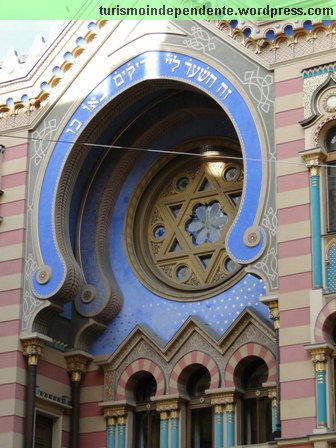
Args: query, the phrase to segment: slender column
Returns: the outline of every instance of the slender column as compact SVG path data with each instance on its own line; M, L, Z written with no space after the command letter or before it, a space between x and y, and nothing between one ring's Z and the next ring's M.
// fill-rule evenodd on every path
M227 433L227 447L229 448L235 446L235 406L233 394L232 395L232 396L227 399L226 410Z
M179 410L173 410L170 415L171 423L171 448L179 448L179 420L180 422L179 415Z
M105 401L99 404L104 410L104 416L106 420L106 430L107 448L126 448L126 438L127 418L128 412L133 408L125 401Z
M118 437L118 448L125 448L126 438L126 416L120 416L122 417L118 417L117 423Z
M274 401L276 409L273 408L273 400L272 403L272 423L274 418L276 418L275 428L273 428L273 438L280 438L281 436L280 404L281 395L280 386L280 356L279 339L280 319L278 303L278 300L273 300L266 302L269 308L269 313L270 317L273 321L276 338L276 395Z
M271 401L272 417L272 430L273 434L276 433L278 420L277 405L277 391L274 389L272 389L268 391L268 396Z
M328 356L331 350L329 347L323 347L308 347L315 369L316 390L317 414L317 429L327 428L328 424L327 423L328 420L327 415L327 397L326 376L326 372Z
M161 412L160 415L160 448L168 448L168 418L169 420L168 412Z
M108 418L106 419L107 433L107 448L116 448L116 419L114 418Z
M223 413L224 407L221 405L216 405L214 409L215 427L215 448L223 448L224 439L223 438Z
M320 195L320 183L319 172L317 167L310 170L311 178L311 202L312 224L312 238L313 260L313 284L314 288L322 288L322 256L321 233L321 218Z
M45 342L50 338L44 337L42 334L41 337L31 337L21 340L23 348L23 354L27 359L27 389L26 408L25 431L25 435L24 448L34 448L35 409L35 401L36 379L37 367L39 359L42 355Z
M65 357L67 365L67 369L70 374L71 380L71 399L72 407L70 419L70 448L79 448L79 419L80 397L80 387L82 375L86 370L88 362L92 361L92 356L86 353L78 351L74 351L66 354Z
M322 288L323 284L322 269L322 252L321 229L321 216L320 193L320 174L319 170L321 162L323 161L326 155L321 149L318 148L301 152L303 159L305 160L306 164L310 171L311 208L312 222L312 235L313 269L313 288Z
M156 403L156 411L160 413L160 448L179 448L180 440L179 442L180 433L179 435L180 412L181 405L186 401L177 395L165 395L167 396L153 397L151 399L152 402Z

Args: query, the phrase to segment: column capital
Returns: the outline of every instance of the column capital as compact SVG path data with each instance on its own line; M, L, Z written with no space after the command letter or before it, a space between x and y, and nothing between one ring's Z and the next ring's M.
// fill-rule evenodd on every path
M277 330L280 328L280 318L279 311L278 300L272 300L274 301L270 301L267 303L269 310L269 315L270 317L273 321L274 325L274 329Z
M318 176L319 174L319 168L322 162L326 159L327 155L326 151L323 149L318 147L308 150L302 151L299 153L305 162L306 166L310 171L311 176Z
M269 316L271 320L272 318L274 325L274 329L277 330L280 328L280 320L279 311L278 296L276 295L271 295L269 296L265 296L260 298L261 302L268 306L269 310Z
M119 419L127 416L128 412L133 406L128 403L125 401L107 401L99 403L99 406L103 408L104 415L105 419L115 419L120 425Z
M67 365L67 369L71 376L72 381L76 381L80 382L82 374L86 371L88 363L92 361L93 356L85 352L77 350L79 351L70 351L64 355Z
M108 417L107 415L107 418L104 414L106 421L106 425L109 426L115 426L117 421L115 417Z
M315 367L315 371L317 372L326 370L326 365L330 354L333 350L333 346L332 348L329 344L313 344L309 345L306 345L305 348L310 354Z
M179 395L169 395L165 396L151 397L151 401L155 403L156 405L156 410L159 412L166 412L179 411L181 407L181 404L185 403L188 399Z
M21 337L21 342L23 349L23 356L27 357L28 365L37 365L40 357L42 356L44 347L47 342L51 342L51 338L48 337L42 334L36 333L27 336Z

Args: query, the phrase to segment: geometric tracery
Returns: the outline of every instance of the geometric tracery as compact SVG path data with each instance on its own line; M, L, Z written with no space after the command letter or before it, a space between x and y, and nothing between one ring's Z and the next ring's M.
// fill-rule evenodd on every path
M132 226L125 231L131 232L130 238L134 240L131 248L136 254L128 254L133 268L147 287L168 298L187 299L204 298L213 295L226 288L227 281L238 274L242 267L229 258L225 245L225 237L236 216L243 187L243 170L241 162L223 158L219 153L210 157L192 159L188 157L174 159L158 171L147 183L146 188L141 183L139 187L144 193L140 195L135 212L129 212L132 216ZM126 246L129 253L130 247Z

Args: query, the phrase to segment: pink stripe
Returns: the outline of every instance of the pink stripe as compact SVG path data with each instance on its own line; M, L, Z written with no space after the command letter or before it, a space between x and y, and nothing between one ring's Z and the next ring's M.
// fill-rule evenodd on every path
M130 365L126 368L124 373L123 376L123 377L125 376L130 377L133 373L133 364Z
M305 148L305 143L304 139L299 139L301 140L292 141L280 144L277 145L277 158L278 160L285 159L297 156L299 152L304 150Z
M98 402L92 402L88 403L81 403L80 408L80 416L81 418L88 417L93 417L100 416L101 414L101 409L98 405Z
M179 368L182 370L186 367L186 360L184 356L178 363Z
M13 383L9 384L6 384L0 385L0 400L16 399L19 400L24 401L25 399L25 387L19 384Z
M16 304L20 304L21 302L21 298L22 290L20 289L12 289L14 290L4 291L0 292L0 308L1 310L1 306L6 306Z
M301 76L299 77L288 80L282 81L277 82L275 85L275 96L277 97L290 95L295 93L299 93L303 91L303 80Z
M81 389L86 387L99 386L104 384L104 372L100 369L95 371L85 373L85 375L83 375L83 379L81 385Z
M280 355L281 365L285 364L295 362L310 360L310 356L308 352L304 349L302 344L293 344L295 345L280 347Z
M154 374L157 367L156 366L154 363L151 363L149 366L148 371L153 374Z
M46 361L42 358L39 362L38 367L38 375L43 376L65 384L69 384L69 376L66 370L56 365Z
M3 162L5 162L22 158L27 156L28 145L26 143L15 146L9 147L6 148L4 153L3 156Z
M25 230L23 229L19 229L17 230L0 233L0 247L23 243L25 235Z
M275 120L276 124L276 128L284 127L290 125L297 124L304 119L304 109L302 108L297 108L299 109L294 109L276 113Z
M70 436L69 432L63 430L62 433L62 448L68 448L69 446L70 440Z
M139 368L140 370L144 370L144 359L143 358L139 360Z
M209 364L212 363L213 363L213 361L210 357L209 355L203 353L203 361L205 366L209 367Z
M238 363L242 358L242 354L239 349L238 351L234 353L233 357L237 362Z
M175 387L171 387L170 389L170 393L173 394L177 394L178 393L178 389Z
M307 379L295 381L281 383L281 400L286 400L313 397L315 396L315 379L313 378L311 379Z
M0 417L0 435L1 433L12 432L22 434L24 433L24 419L20 417L16 416L2 416L4 417Z
M306 418L287 420L282 420L282 435L281 433L282 438L289 437L296 437L305 436L308 434L312 434L314 429L315 429L316 421L315 417L306 417ZM313 446L308 444L305 446L310 448ZM304 447L300 444L300 448ZM294 402L292 406L295 406ZM291 445L295 447L295 444Z
M121 377L119 380L118 384L118 388L124 389L126 385L126 381L125 378Z
M228 363L226 370L226 374L233 374L234 370L235 370L235 366L234 366L230 363L229 365Z
M211 370L210 371L210 375L211 377L215 376L218 372L218 370L216 366L213 366Z
M22 200L18 201L14 201L9 203L1 204L1 212L2 216L6 217L11 216L22 214L25 212L26 202L25 200Z
M106 448L106 433L105 431L103 432L96 432L79 434L79 446L82 448Z
M247 346L247 353L250 357L251 356L255 354L255 345L251 343L248 343Z
M15 367L26 368L26 362L22 354L22 352L16 351L11 351L13 352L9 352L1 353L1 368L10 368ZM15 380L15 378L12 379Z
M157 383L158 384L162 382L164 378L162 373L160 371L160 373L157 377L156 379Z
M27 177L27 173L28 172L25 171L21 172L9 175L3 176L1 180L1 187L4 191L5 190L9 188L12 188L26 184Z
M267 365L269 369L269 371L271 371L275 365L276 363L274 356L267 364Z
M302 273L288 276L280 277L279 282L279 290L283 293L301 290L308 289L312 289L312 277L311 272L305 272L307 273Z
M283 311L280 314L281 324L281 328L288 328L311 324L310 323L310 311L309 306L305 308L297 309L293 310Z
M20 320L11 320L13 321L9 321L0 323L0 337L15 335L17 335L20 331Z
M176 372L177 371L172 371L170 378L170 381L175 382L177 382L178 378L178 376Z
M281 225L292 224L290 223L305 221L310 219L310 205L308 204L304 204L298 206L281 209L278 210L278 217L279 225Z
M264 358L266 355L268 351L265 347L261 347L261 349L259 353L259 356L262 358Z
M298 173L278 177L277 184L278 182L278 193L294 190L301 188L309 187L309 181L308 170L306 170L306 171Z
M0 262L0 277L2 276L11 275L24 272L23 271L23 260L21 259L15 259L17 260L13 260L2 262Z
M302 239L294 240L287 242L279 243L278 247L279 259L289 258L290 257L304 255L311 254L311 238L304 238Z

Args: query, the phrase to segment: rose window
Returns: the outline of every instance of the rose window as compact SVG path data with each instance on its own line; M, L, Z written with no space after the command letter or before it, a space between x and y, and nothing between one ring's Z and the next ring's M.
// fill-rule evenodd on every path
M215 154L212 158L170 157L156 163L140 183L130 203L125 223L126 237L126 249L131 266L138 277L147 288L160 295L171 299L190 300L209 297L227 288L243 274L241 265L232 260L226 250L225 239L238 211L243 187L243 173L242 164Z

